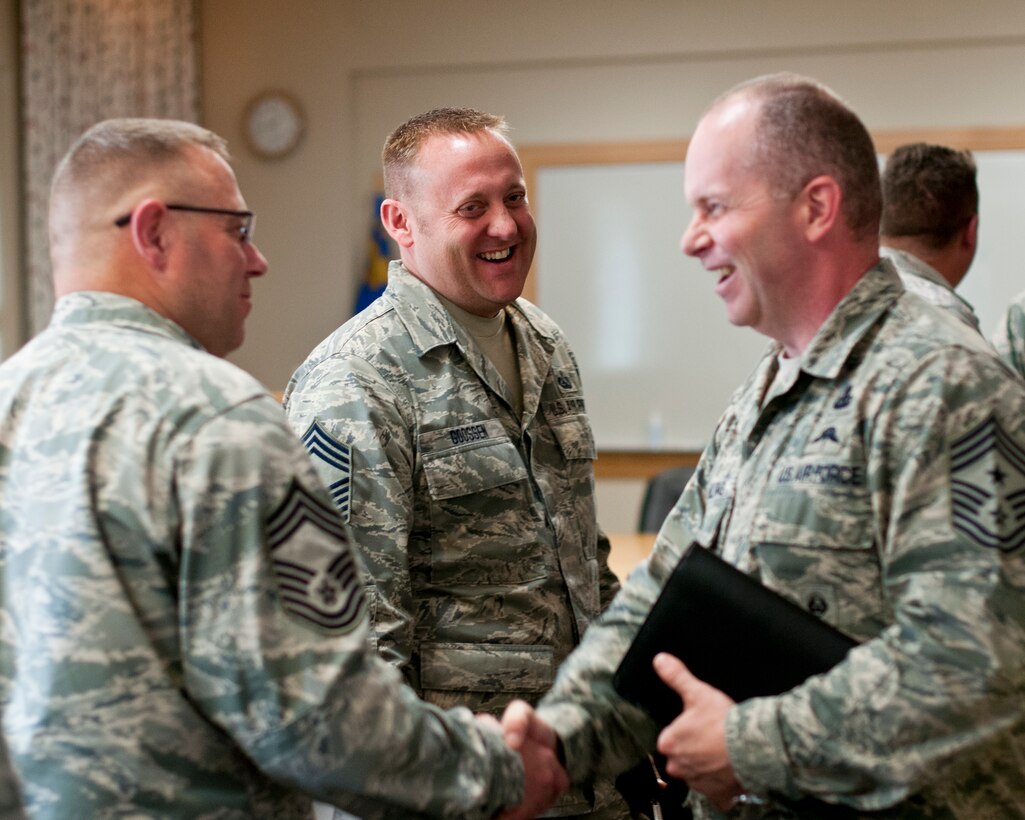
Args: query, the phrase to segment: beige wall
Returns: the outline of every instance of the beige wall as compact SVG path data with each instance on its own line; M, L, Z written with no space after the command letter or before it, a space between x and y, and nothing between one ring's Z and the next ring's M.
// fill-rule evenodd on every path
M255 308L247 323L247 342L231 359L261 379L271 390L283 390L289 376L314 345L350 313L357 261L362 257L363 215L354 213L352 147L351 50L357 36L347 10L351 4L332 0L207 0L199 5L203 123L229 140L240 185L250 207L257 212L256 242L270 262L269 274L255 288ZM297 97L306 112L306 136L297 151L281 160L258 160L244 145L241 124L247 102L260 91L272 88L283 89Z
M506 114L518 143L685 137L710 99L736 81L767 71L794 70L817 76L845 96L873 129L912 126L1025 124L1025 97L1018 88L1025 63L1025 5L1018 0L984 0L969 7L958 0L862 0L844 5L793 0L645 0L522 0L517 3L459 0L296 0L201 0L205 123L232 139L243 190L259 215L257 242L271 261L271 273L259 287L247 344L233 359L278 390L311 347L348 315L362 267L381 141L393 127L410 115L437 105L471 105ZM257 161L241 144L239 122L247 99L265 87L284 87L306 106L309 124L306 142L292 157L276 162Z
M845 4L790 0L580 0L496 2L489 0L295 0L200 0L206 123L235 142L241 186L259 215L258 242L271 261L271 273L259 288L248 343L234 359L277 390L313 345L347 317L362 267L379 146L390 129L410 115L440 105L471 105L507 115L518 143L637 140L686 137L709 100L737 81L768 71L793 70L817 76L846 98L872 129L926 126L1025 125L1025 97L1019 89L1025 68L1025 4L1017 0L985 0L969 5L960 0L864 0ZM295 156L279 163L258 162L240 145L239 120L247 98L264 87L282 87L300 97L308 112L308 140ZM638 481L601 481L598 507L606 529L632 529L642 488Z
M472 105L506 114L519 144L686 137L710 99L736 81L767 71L796 70L821 78L849 100L871 128L1025 124L1025 98L1020 89L1025 63L1025 4L1018 0L901 0L864 0L846 4L791 0L524 0L514 3L485 0L199 0L204 122L231 140L242 188L259 217L256 240L271 262L270 274L258 287L246 345L232 359L278 390L312 347L349 314L362 269L380 144L390 129L411 114L439 105ZM19 340L16 306L20 201L17 190L16 0L0 0L0 340L8 354ZM307 110L307 139L295 154L277 162L258 161L243 145L240 124L245 104L261 89L280 87L297 96ZM633 527L639 485L604 481L598 498L603 521L610 530Z

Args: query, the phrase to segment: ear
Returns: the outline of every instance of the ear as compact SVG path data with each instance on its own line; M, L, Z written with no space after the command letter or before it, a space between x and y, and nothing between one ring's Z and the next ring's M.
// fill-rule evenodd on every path
M962 243L965 249L974 254L977 248L978 234L978 226L979 218L976 213L966 224L962 233Z
M162 270L166 267L168 251L168 211L163 203L155 199L147 199L138 205L132 215L129 225L133 245L137 253L155 269Z
M384 199L380 208L380 218L385 229L401 248L410 248L414 241L410 216L406 206L398 200L392 199Z
M842 217L841 208L843 197L839 183L832 176L820 175L809 181L799 195L801 205L800 212L801 226L809 242L816 242L829 233Z

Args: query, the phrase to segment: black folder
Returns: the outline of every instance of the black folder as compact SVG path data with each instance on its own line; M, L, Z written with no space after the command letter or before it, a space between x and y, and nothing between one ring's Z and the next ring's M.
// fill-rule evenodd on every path
M691 543L679 561L615 673L612 684L621 696L647 711L663 727L682 712L681 697L661 681L651 665L658 652L667 652L681 659L695 676L718 688L738 702L752 697L780 694L837 665L858 642L766 587L699 545Z

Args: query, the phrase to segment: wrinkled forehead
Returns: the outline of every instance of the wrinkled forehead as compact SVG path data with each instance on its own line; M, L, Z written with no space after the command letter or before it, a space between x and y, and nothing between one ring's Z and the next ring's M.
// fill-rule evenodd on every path
M467 134L448 134L432 136L425 144L406 177L409 190L412 195L445 192L452 193L457 192L470 193L483 187L510 187L523 184L522 166L512 145L502 136L490 131Z

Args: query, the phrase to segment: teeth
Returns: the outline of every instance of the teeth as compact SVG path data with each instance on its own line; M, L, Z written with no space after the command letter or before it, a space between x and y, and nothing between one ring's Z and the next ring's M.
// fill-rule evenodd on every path
M512 253L512 247L500 251L488 252L480 254L480 258L489 261L501 261L508 258Z

